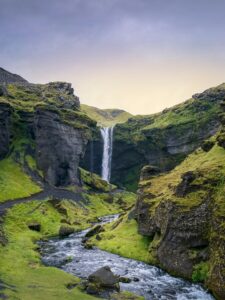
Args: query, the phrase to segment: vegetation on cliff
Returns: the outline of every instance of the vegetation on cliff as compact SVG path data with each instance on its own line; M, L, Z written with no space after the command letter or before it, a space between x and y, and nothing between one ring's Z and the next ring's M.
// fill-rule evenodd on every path
M85 113L91 118L96 121L99 125L105 127L109 127L119 123L123 123L127 121L132 115L129 113L123 110L117 109L101 109L87 105L83 104L81 104L81 110Z
M160 168L161 172L170 170L180 163L190 153L200 146L203 141L216 133L219 128L220 124L218 116L221 112L220 102L225 98L225 85L223 84L199 94L193 95L192 98L185 102L164 110L158 114L132 117L125 123L116 125L114 132L114 148L112 166L112 180L115 184L124 186L134 191L137 187L140 171L143 166L147 164L152 164Z

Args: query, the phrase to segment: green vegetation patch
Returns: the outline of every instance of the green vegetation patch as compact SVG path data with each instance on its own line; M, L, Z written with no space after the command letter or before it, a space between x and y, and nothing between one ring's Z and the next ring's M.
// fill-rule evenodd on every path
M40 261L40 256L36 242L40 239L57 234L60 226L61 217L58 211L48 202L31 202L14 206L7 214L4 221L4 231L8 239L8 244L4 247L0 245L0 250L1 262L0 266L1 280L6 284L12 286L5 289L4 292L10 299L16 299L31 300L29 299L40 300L44 299L52 300L63 299L67 300L80 299L95 299L94 297L84 294L77 287L71 290L67 289L67 285L75 284L79 283L79 279L56 268L43 266ZM40 224L41 228L40 232L30 230L28 226L32 221Z
M151 262L151 258L148 251L149 243L150 241L148 237L144 237L137 232L138 228L135 219L129 220L125 215L119 224L118 220L111 224L107 224L104 228L105 228L105 232L99 234L101 239L102 240L97 240L95 236L90 240L101 249L126 257L146 262L147 263Z
M41 191L41 189L37 184L33 182L29 176L25 174L19 165L10 158L8 158L1 161L0 162L0 202L3 202L10 199L16 199L18 198L27 197L31 195Z
M118 123L123 123L127 121L132 115L129 113L125 111L117 109L101 109L83 104L81 106L81 110L86 113L89 117L96 121L99 125L103 126L108 127L112 126Z

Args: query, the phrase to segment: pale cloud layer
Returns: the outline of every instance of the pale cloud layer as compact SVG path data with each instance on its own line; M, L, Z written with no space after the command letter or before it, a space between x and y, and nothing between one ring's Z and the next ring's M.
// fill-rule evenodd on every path
M225 81L225 20L224 16L225 6L225 0L86 0L19 0L0 0L0 65L13 72L19 73L30 81L42 83L55 80L60 80L72 82L76 92L82 102L104 108L113 107L123 108L135 114L141 114L153 113L189 98L192 94L221 83Z

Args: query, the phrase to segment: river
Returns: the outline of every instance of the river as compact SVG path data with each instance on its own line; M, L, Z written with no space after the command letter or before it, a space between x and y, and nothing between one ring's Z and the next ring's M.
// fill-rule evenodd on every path
M91 273L104 266L108 265L115 274L133 279L130 283L120 283L121 290L126 290L142 296L147 300L213 300L213 297L199 285L191 283L182 279L176 278L171 276L165 272L158 268L139 261L122 257L96 248L89 250L84 248L82 244L82 239L89 230L89 229L76 233L72 234L68 237L63 239L55 238L40 243L42 255L42 260L45 265L57 267L80 278L87 278ZM118 215L113 215L100 218L101 223L103 224L111 222L118 218Z

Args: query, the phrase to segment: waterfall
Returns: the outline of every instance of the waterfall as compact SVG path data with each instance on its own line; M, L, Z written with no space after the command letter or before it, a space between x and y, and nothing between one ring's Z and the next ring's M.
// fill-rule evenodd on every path
M101 133L103 141L103 149L102 168L102 179L107 180L105 181L110 182L111 172L112 151L113 149L113 127L103 127L105 128L101 128Z

